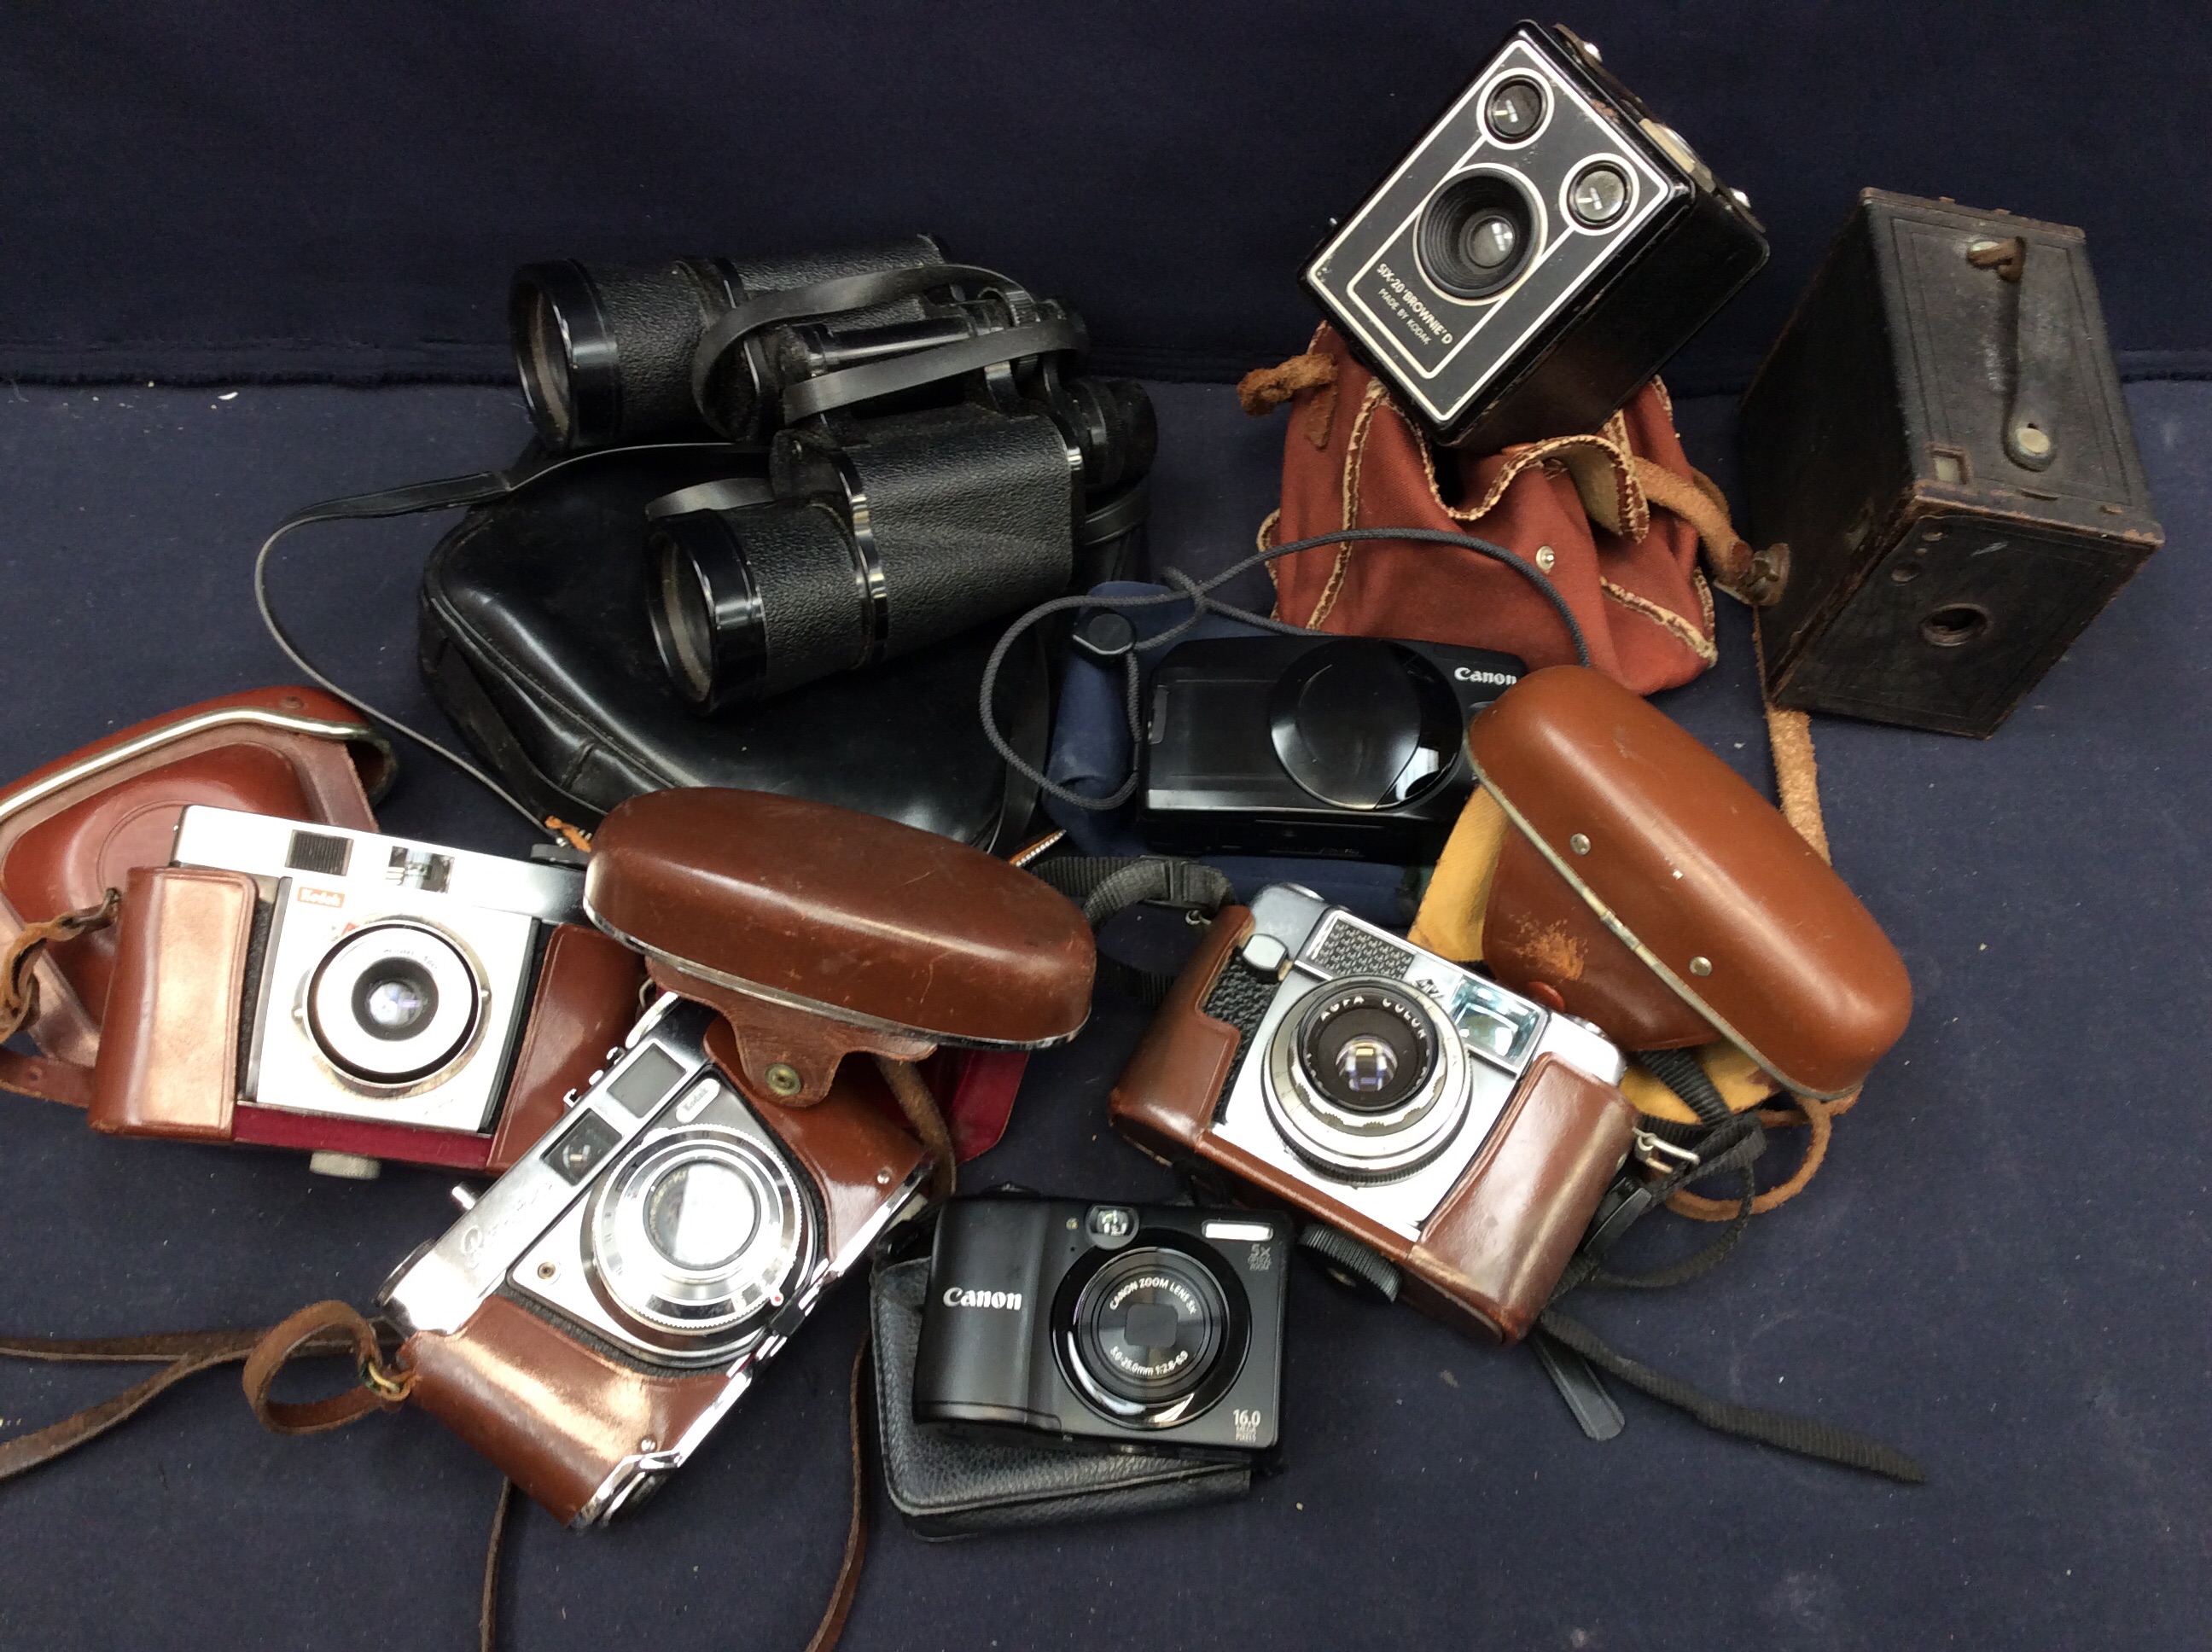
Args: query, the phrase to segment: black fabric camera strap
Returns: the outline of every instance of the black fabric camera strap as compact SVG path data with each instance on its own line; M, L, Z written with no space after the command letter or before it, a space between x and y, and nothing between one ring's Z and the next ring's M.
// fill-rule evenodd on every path
M1124 710L1133 750L1142 741L1140 655L1170 647L1212 612L1279 635L1306 636L1318 632L1215 599L1211 593L1227 582L1281 556L1330 544L1372 540L1409 541L1466 549L1509 568L1532 585L1559 616L1580 665L1590 665L1591 655L1581 628L1566 600L1544 573L1500 545L1466 533L1419 528L1368 528L1346 530L1272 546L1201 581L1172 568L1160 570L1161 580L1175 588L1165 592L1129 596L1069 596L1042 603L1018 617L1003 634L988 661L980 688L979 709L984 731L1000 756L1015 770L1048 795L1085 811L1107 811L1119 807L1133 795L1138 781L1135 766L1115 791L1103 797L1089 796L1057 783L1030 766L1005 738L997 723L994 701L998 675L1006 658L1024 631L1054 614L1083 608L1121 612L1187 602L1192 610L1187 616L1153 637L1133 641L1121 654L1125 677Z
M1217 868L1195 861L1171 857L1089 857L1069 855L1017 860L1027 870L1079 905L1094 932L1101 931L1112 917L1133 906L1148 903L1179 908L1195 918L1211 918L1232 896L1229 878ZM1096 979L1148 1008L1158 1008L1172 987L1173 975L1142 969L1102 951L1097 956Z
M1543 1310L1528 1341L1585 1435L1601 1441L1619 1434L1625 1419L1597 1374L1601 1371L1685 1412L1709 1429L1800 1455L1915 1485L1925 1483L1925 1471L1917 1461L1881 1442L1813 1419L1718 1400L1614 1350L1592 1328L1560 1309L1559 1302L1578 1288L1658 1290L1685 1284L1709 1272L1733 1249L1746 1231L1757 1190L1753 1165L1765 1146L1765 1131L1755 1113L1732 1114L1696 1060L1686 1052L1639 1052L1637 1060L1681 1097L1701 1121L1695 1129L1639 1130L1638 1150L1671 1167L1648 1181L1630 1173L1608 1198ZM1626 1230L1682 1187L1730 1174L1741 1177L1741 1190L1735 1215L1721 1236L1680 1261L1645 1273L1623 1273L1604 1268L1603 1259Z

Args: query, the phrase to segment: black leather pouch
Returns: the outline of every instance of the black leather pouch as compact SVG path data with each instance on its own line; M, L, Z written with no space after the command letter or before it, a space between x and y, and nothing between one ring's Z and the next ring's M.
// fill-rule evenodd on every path
M906 1260L879 1261L872 1277L872 1318L878 1435L887 1493L910 1530L923 1539L937 1540L1194 1507L1240 1497L1249 1490L1253 1467L1149 1453L1094 1453L1001 1442L915 1423L912 1412L912 1381L931 1262L926 1254Z
M684 787L726 787L785 793L893 818L989 850L1006 848L1028 824L1036 793L988 745L975 708L983 666L1001 628L996 623L867 671L839 674L758 704L702 719L682 706L665 685L647 618L646 505L672 491L741 474L750 458L732 449L674 446L580 463L507 499L471 510L429 557L419 596L418 662L433 695L482 759L536 811L590 827L617 803L641 792ZM1031 642L1010 657L999 678L999 720L1017 750L1042 768L1048 730L1048 677L1041 645Z

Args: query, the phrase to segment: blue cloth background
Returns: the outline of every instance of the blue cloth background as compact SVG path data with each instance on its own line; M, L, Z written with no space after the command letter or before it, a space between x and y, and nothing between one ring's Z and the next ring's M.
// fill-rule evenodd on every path
M2128 393L2171 541L1990 742L1814 720L1837 865L1899 942L1917 986L1916 1015L1807 1195L1755 1228L1724 1267L1679 1292L1585 1299L1582 1312L1621 1348L1731 1399L1791 1405L1911 1449L1931 1470L1925 1489L1893 1487L1728 1442L1629 1394L1627 1433L1604 1447L1582 1440L1528 1354L1483 1349L1408 1312L1368 1309L1300 1268L1291 1281L1283 1473L1233 1507L1147 1521L929 1546L878 1508L850 1652L1097 1648L1782 1649L2172 1649L2201 1644L2212 1614L2212 1348L2203 1298L2212 1271L2212 1113L2202 1102L2212 916L2203 823L2212 817L2212 386L2142 383ZM502 461L525 428L510 391L148 390L0 391L0 659L8 661L0 774L15 775L127 720L285 674L246 598L251 551L272 522L303 501ZM435 1422L410 1413L301 1441L263 1435L225 1371L198 1378L78 1455L0 1489L0 1648L286 1648L331 1652L469 1644L496 1475ZM96 1139L67 1108L0 1094L0 1327L72 1336L261 1322L326 1295L366 1303L392 1263L450 1224L449 1175L395 1169L367 1186L315 1179L293 1154ZM524 1508L511 1529L503 1647L550 1652L801 1645L834 1572L847 1519L845 1391L863 1303L848 1287L824 1307L692 1464L626 1528L582 1537ZM276 571L283 610L344 679L434 721L412 671L412 586L437 524L417 520L318 530ZM1109 995L1079 1041L1035 1060L1006 1139L967 1177L1100 1197L1157 1198L1174 1183L1106 1127L1104 1098L1146 1017ZM1164 386L1154 555L1200 575L1243 556L1276 487L1282 420L1247 421L1222 387ZM1721 665L1663 705L1757 783L1767 772L1742 613L1722 603ZM382 811L393 831L518 853L524 829L457 776L416 758ZM136 1372L0 1363L0 1437L119 1390ZM1137 913L1112 944L1133 962L1171 962L1193 933L1171 914ZM1685 398L1678 410L1692 458L1726 472L1729 406ZM1704 1236L1646 1235L1637 1262Z

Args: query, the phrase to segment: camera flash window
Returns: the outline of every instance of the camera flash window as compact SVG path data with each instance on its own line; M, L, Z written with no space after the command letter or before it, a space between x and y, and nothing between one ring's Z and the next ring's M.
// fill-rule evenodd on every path
M1586 226L1599 227L1611 223L1620 216L1629 200L1629 183L1620 170L1612 164L1601 162L1589 167L1573 181L1569 192L1569 205L1575 218Z
M1217 1220L1209 1220L1203 1224L1202 1233L1208 1240L1261 1243L1271 1242L1275 1236L1273 1229L1264 1223Z

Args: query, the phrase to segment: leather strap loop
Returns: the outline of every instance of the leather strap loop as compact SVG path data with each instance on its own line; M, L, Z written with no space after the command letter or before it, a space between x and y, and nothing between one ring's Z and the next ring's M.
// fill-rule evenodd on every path
M912 1063L878 1054L873 1058L885 1082L935 1164L928 1191L933 1200L950 1197L955 1187L957 1158L951 1133L934 1096Z
M47 945L112 925L120 905L120 891L111 887L97 904L26 926L0 954L0 1045L35 1024L40 1009L35 966ZM15 1091L82 1108L90 1105L93 1070L70 1063L0 1049L0 1085Z
M0 1444L0 1482L61 1456L125 1421L174 1383L211 1367L245 1359L265 1333L249 1327L102 1339L0 1338L0 1356L63 1363L162 1364L162 1370L118 1394L45 1427ZM301 1345L300 1353L340 1353L351 1345L349 1339L325 1333Z
M247 1400L258 1419L272 1432L291 1435L323 1431L345 1425L375 1410L396 1410L405 1399L415 1377L411 1369L384 1364L376 1328L348 1303L327 1300L301 1309L259 1337L246 1360L241 1380ZM351 1351L356 1361L360 1385L323 1399L307 1402L277 1402L267 1397L278 1372L294 1358L307 1353Z

